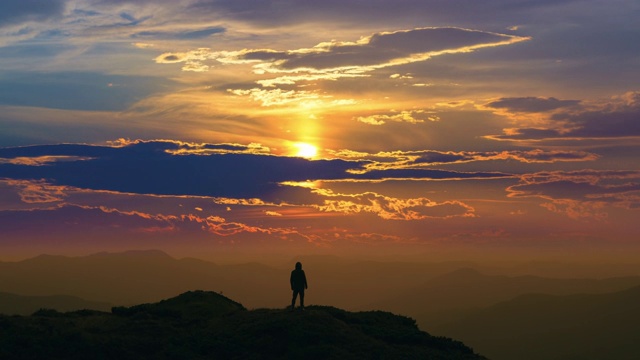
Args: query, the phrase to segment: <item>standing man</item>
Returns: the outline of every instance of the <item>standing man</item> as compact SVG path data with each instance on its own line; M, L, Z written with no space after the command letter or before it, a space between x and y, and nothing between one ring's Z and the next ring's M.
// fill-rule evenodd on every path
M293 293L291 308L292 310L295 308L295 304L298 293L300 296L300 308L304 311L304 293L307 288L307 282L306 278L305 273L302 269L302 265L299 261L295 265L295 269L291 273L290 282Z

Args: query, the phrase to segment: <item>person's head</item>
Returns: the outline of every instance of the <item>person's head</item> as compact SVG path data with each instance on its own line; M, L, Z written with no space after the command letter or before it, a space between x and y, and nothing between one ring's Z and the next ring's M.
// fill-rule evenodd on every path
M295 267L296 270L301 270L302 268L302 266L301 262L296 262Z

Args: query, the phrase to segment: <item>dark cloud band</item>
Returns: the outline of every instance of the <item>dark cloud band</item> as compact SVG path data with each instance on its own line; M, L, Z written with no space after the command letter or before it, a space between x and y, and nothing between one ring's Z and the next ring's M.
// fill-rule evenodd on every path
M468 173L439 170L411 169L393 169L362 172L368 160L351 161L338 159L328 160L310 160L301 158L250 153L254 149L231 144L205 144L197 146L171 141L152 141L148 142L136 142L117 147L68 144L0 149L0 158L10 159L19 157L32 158L63 156L83 159L76 161L52 161L43 166L34 166L25 161L21 163L15 161L0 163L0 177L12 179L46 179L54 184L97 190L108 190L121 192L145 194L206 196L236 198L259 198L269 201L285 201L281 183L311 180L345 180L424 179L495 178L511 175L499 173Z

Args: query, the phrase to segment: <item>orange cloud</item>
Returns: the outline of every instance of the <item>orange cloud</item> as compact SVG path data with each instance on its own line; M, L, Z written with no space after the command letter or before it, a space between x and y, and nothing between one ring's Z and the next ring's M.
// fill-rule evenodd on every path
M51 185L44 180L15 180L5 179L3 182L16 188L21 200L25 203L34 204L62 202L65 199L66 195L65 191L67 187Z
M93 159L89 157L73 156L36 156L34 157L26 157L4 158L0 158L0 164L26 165L27 166L41 166L56 162L74 161L87 160Z
M403 169L416 169L446 164L455 164L485 161L514 160L525 163L543 163L595 161L599 155L583 151L563 150L547 150L535 149L524 151L517 150L507 151L494 151L482 152L462 151L458 152L450 151L419 150L415 151L398 151L371 153L357 152L349 150L327 151L337 158L356 160L370 160L361 169L349 171L353 173L363 173L380 170Z
M470 206L459 201L447 201L439 203L433 201L426 198L401 199L389 197L370 192L352 195L336 194L332 191L327 189L318 189L313 192L329 198L324 200L323 205L312 205L321 211L328 212L337 212L347 214L368 213L372 213L386 220L419 220L431 218L474 217L474 209Z
M229 222L224 218L217 216L202 217L194 214L173 215L155 214L151 214L138 211L123 211L116 209L103 206L96 207L86 206L77 206L84 209L98 209L105 213L137 218L155 221L156 225L142 227L137 229L138 231L149 232L201 231L206 232L220 236L231 236L246 232L249 233L262 233L272 235L300 235L295 229L285 228L277 228L253 226L238 222Z
M377 114L373 115L356 117L355 120L366 124L373 125L382 125L389 121L394 122L404 122L413 124L422 123L425 121L437 121L440 119L434 115L421 115L425 113L425 110L420 110L408 111L404 111L397 112L390 114Z

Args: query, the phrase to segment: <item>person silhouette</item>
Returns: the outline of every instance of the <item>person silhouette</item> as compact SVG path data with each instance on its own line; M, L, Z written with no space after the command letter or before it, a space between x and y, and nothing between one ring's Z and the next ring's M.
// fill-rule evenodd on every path
M297 297L300 296L300 309L304 310L304 291L308 288L306 276L304 270L302 270L302 265L299 261L295 265L295 269L291 272L290 281L291 289L293 292L292 298L291 309L294 309Z

